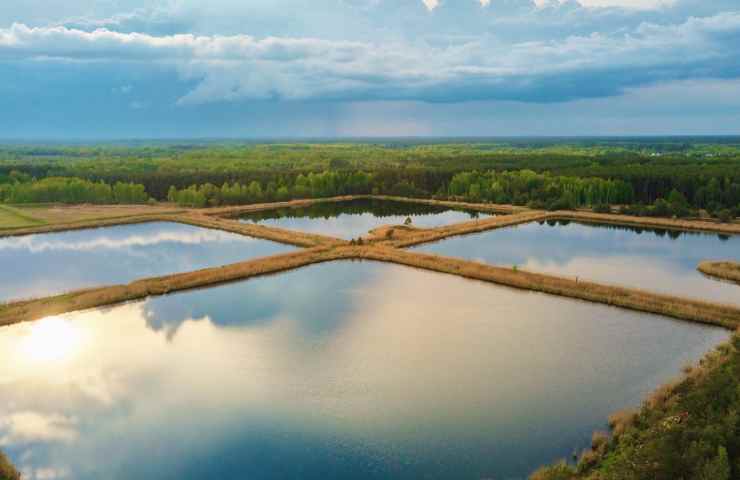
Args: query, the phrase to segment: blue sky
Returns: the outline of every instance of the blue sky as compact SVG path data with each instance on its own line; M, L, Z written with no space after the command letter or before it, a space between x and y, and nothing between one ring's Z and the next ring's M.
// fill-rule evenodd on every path
M740 2L736 0L283 0L164 0L4 0L0 15L0 129L1 138L94 138L320 136L416 136L740 134Z

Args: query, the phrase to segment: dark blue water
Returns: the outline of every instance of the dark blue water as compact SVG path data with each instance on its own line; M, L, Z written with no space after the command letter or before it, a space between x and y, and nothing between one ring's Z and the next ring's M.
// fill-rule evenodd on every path
M289 251L293 247L230 233L168 222L150 223L17 237L0 238L0 302L16 299L47 296L87 287L127 283L136 279L201 269Z
M267 225L348 239L364 236L371 230L384 225L402 225L407 219L411 219L411 225L420 228L431 228L478 219L486 218L493 215L467 210L457 210L435 205L384 200L357 199L351 201L318 203L307 207L278 209L245 214L240 217L240 221L247 223L259 223Z
M451 238L437 243L417 247L420 251L475 260L503 266L512 266L531 271L547 273L639 288L652 291L740 305L740 289L737 285L710 279L697 271L698 264L705 260L740 260L740 237L711 234L657 230L568 222L533 223L471 235Z
M592 430L605 428L608 413L637 403L648 392L729 335L722 330L391 265L349 262L319 265L278 275L0 329L0 445L28 475L55 474L81 480L323 479L336 478L369 479L521 479L537 467L587 446Z

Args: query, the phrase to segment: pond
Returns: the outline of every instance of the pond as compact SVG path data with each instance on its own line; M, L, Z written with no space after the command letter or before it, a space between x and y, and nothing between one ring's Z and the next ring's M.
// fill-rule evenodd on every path
M701 233L660 230L609 225L587 224L565 221L541 223L537 222L465 236L455 237L436 243L416 247L420 251L475 260L502 266L515 266L525 270L628 286L656 292L698 298L718 302L740 305L740 286L711 279L696 270L702 260L740 260L740 237Z
M730 335L723 330L393 265L362 262L337 262L232 284L0 328L0 437L4 451L32 478L117 479L195 480L220 478L279 479L353 478L522 479L538 466L588 446L593 429L606 429L606 417L615 410L639 404L643 396Z
M0 302L53 295L87 287L125 283L138 279L211 267L289 251L294 247L220 231L167 222L148 223L27 236L0 238Z
M493 215L469 210L458 210L436 205L385 200L365 199L356 199L350 201L317 203L307 207L277 209L244 214L239 217L240 221L247 223L259 223L267 225L348 239L364 236L372 229L385 225L401 225L410 217L413 226L421 228L430 228L489 217Z

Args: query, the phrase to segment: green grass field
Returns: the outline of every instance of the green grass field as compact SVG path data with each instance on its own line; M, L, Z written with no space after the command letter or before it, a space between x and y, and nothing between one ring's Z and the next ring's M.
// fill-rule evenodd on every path
M45 223L41 220L36 219L11 207L3 205L0 205L0 230L36 226Z

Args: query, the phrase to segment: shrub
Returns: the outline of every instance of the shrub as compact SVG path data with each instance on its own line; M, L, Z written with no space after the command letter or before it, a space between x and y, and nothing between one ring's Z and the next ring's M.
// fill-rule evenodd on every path
M599 204L594 206L592 210L593 210L594 213L612 213L611 206L607 204Z
M728 209L721 209L723 210L719 210L716 214L717 218L723 223L728 223L732 221L734 217L733 213Z
M20 474L10 462L6 456L0 451L0 480L20 480L21 478Z
M573 479L576 473L574 469L563 461L553 466L540 468L530 476L530 480L569 480Z

